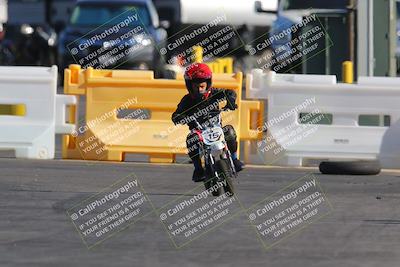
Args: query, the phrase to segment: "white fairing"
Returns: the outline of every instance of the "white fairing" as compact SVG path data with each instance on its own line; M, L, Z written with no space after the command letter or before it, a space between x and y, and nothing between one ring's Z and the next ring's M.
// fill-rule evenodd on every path
M218 127L213 127L202 132L202 136L205 144L210 146L217 142L220 142L224 140L224 136L222 128Z
M221 142L217 142L211 145L210 147L212 151L220 151L224 149L225 147L224 143L220 141Z

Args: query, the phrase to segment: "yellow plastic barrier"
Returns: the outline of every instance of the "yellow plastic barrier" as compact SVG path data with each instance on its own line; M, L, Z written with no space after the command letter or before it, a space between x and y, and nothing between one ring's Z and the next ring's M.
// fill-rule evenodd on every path
M122 161L126 153L134 153L149 154L151 162L174 162L177 154L186 154L186 147L185 142L188 131L187 126L175 127L171 120L171 116L180 100L187 93L182 76L175 80L155 79L152 71L97 70L90 68L83 70L77 65L72 65L65 71L64 94L86 95L86 113L85 124L80 126L77 134L63 136L63 147L62 152L63 158L76 159ZM232 124L237 131L239 140L245 140L256 139L260 137L256 130L259 125L250 130L250 112L257 111L261 116L262 104L258 101L241 101L242 73L236 74L215 74L214 79L214 87L235 90L238 96L238 110L223 113L223 120L225 124ZM117 113L126 109L137 116L126 119L117 117ZM145 116L138 117L143 110L148 110L151 114L149 118Z
M209 62L205 62L210 68L211 69L213 73L217 74L218 73L232 74L233 72L233 58L229 57L225 57L227 58L220 58L214 61ZM203 62L203 48L200 46L195 46L193 47L194 55L194 61L195 63L199 63Z
M221 73L232 74L233 72L233 59L231 58L220 58L215 61L207 63L206 64L210 67L214 74L215 73Z
M210 68L212 71L212 72L217 74L219 73L232 74L233 72L233 59L231 58L220 58L212 62L208 62L204 63L207 64Z

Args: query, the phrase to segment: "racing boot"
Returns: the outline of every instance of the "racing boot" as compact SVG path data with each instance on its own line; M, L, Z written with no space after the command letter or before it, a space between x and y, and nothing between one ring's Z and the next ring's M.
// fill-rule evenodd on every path
M203 167L202 166L201 160L200 157L195 157L197 158L192 158L195 169L194 170L192 178L193 182L200 182L204 181L205 177L205 172Z
M237 159L233 159L233 162L236 172L239 172L243 170L245 165L244 164L244 163L240 161L240 160L236 158Z
M244 163L242 162L238 159L237 158L237 153L235 152L236 153L232 153L232 158L236 173L237 172L239 172L243 170L244 168Z

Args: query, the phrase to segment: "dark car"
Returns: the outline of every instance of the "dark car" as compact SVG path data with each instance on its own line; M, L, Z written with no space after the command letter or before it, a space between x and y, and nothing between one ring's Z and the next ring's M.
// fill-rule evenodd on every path
M56 64L56 49L57 35L53 28L46 24L30 24L12 25L10 24L6 26L6 38L12 41L15 53L15 65L30 66L51 66Z
M58 50L59 56L59 65L60 69L64 69L70 64L80 64L83 68L91 66L100 69L111 69L115 68L126 69L147 69L154 70L157 77L161 72L163 67L164 61L157 48L166 40L167 35L165 29L159 27L159 21L157 13L151 0L118 0L114 1L98 0L78 0L71 16L70 21L65 30L60 34Z
M8 12L8 19L4 25L5 33L4 39L2 42L2 48L4 53L4 44L12 54L6 52L6 60L2 59L2 64L30 66L50 66L57 63L57 34L50 20L50 11L47 4L50 1L40 0L18 0L4 1L2 0L0 5L2 10L5 8Z

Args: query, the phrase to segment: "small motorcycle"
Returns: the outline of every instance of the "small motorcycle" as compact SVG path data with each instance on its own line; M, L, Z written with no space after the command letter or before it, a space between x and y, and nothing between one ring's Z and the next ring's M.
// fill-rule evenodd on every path
M198 135L200 142L200 157L203 159L206 179L205 178L204 183L206 190L212 190L213 196L219 196L222 192L222 188L230 196L234 195L233 179L237 178L237 173L235 169L231 154L226 143L221 123L222 120L220 112L209 112L207 120L202 126L195 117L193 119L197 126L193 131ZM223 109L225 112L227 109ZM204 126L205 123L208 126Z

